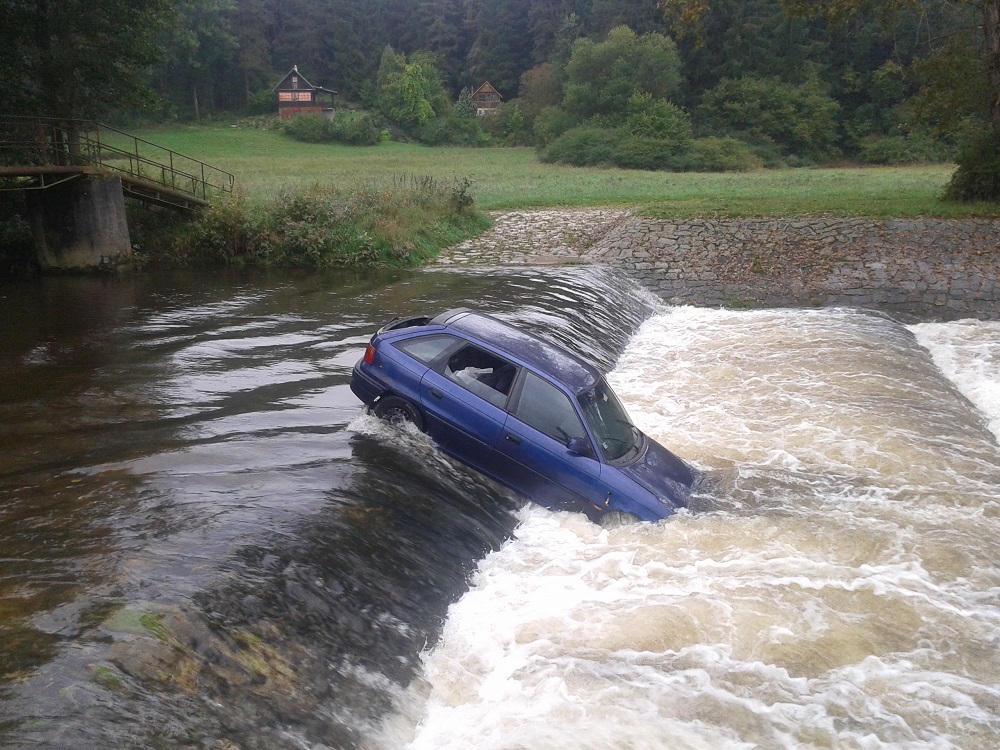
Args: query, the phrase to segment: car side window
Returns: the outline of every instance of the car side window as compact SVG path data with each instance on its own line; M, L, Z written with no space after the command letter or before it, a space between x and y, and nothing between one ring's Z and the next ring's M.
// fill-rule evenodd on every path
M580 418L568 397L556 387L533 373L528 372L525 377L514 415L522 421L567 446L571 439L579 438L587 440L587 434Z
M518 369L512 364L491 353L472 345L466 345L448 358L444 371L445 376L494 405L503 408L505 405Z
M405 340L394 344L395 347L422 363L429 365L448 350L456 345L459 339L450 335L432 335L430 336L421 336Z

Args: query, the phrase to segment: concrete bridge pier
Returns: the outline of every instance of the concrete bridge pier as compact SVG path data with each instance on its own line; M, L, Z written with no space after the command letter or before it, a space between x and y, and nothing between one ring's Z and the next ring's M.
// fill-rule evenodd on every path
M122 181L117 177L84 174L72 179L38 190L30 191L28 196L32 233L39 263L43 270L88 270L118 266L131 257L132 251L125 209Z

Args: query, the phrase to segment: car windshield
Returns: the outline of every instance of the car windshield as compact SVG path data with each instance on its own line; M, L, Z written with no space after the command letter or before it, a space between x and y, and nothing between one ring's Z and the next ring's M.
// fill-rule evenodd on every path
M637 447L637 432L620 402L607 384L602 380L591 390L580 395L579 399L583 408L585 419L593 431L604 455L607 460L618 460Z

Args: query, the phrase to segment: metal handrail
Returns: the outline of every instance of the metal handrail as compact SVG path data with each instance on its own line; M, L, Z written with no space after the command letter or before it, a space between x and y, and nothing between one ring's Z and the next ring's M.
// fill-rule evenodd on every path
M0 162L32 160L31 165L41 161L40 166L91 166L154 183L170 190L205 200L211 195L233 192L235 181L234 175L206 163L112 127L92 121L22 116L0 116ZM149 154L154 149L156 158Z

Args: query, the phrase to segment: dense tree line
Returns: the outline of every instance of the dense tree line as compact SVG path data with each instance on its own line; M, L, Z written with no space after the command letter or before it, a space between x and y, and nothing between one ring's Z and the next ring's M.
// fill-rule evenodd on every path
M274 83L295 64L311 82L339 90L341 102L355 102L381 119L364 127L390 126L423 142L535 143L544 156L659 168L702 168L713 160L737 164L814 162L844 155L885 162L940 158L952 153L964 132L992 133L993 146L978 138L979 160L995 152L1000 123L1000 28L995 18L1000 0L469 0L91 0L0 0L7 24L0 32L0 94L25 106L94 116L116 107L164 119L202 118L222 112L272 112ZM488 79L508 101L497 116L470 125L467 108L455 107L461 95ZM149 85L144 100L135 79L144 75ZM359 143L370 137L354 127Z
M342 99L378 108L386 49L434 78L452 103L462 90L489 80L509 101L516 101L531 140L536 116L548 105L562 106L580 121L589 78L567 85L572 55L581 42L602 45L614 28L628 27L641 39L653 35L673 40L680 62L670 95L646 91L690 113L696 136L737 137L752 143L766 160L791 154L810 161L843 153L883 161L941 157L961 132L989 115L980 89L986 86L980 8L975 2L912 1L799 3L788 0L560 0L184 0L176 4L178 18L162 39L167 58L157 71L156 84L164 117L186 117L250 108L269 112L274 82L295 63L311 82L338 89ZM817 118L804 134L785 121L786 133L774 132L782 118ZM523 142L526 136L509 133L509 124L491 127L509 141ZM619 61L616 68L599 74L629 78L628 61ZM808 12L824 5L846 11L840 14Z

